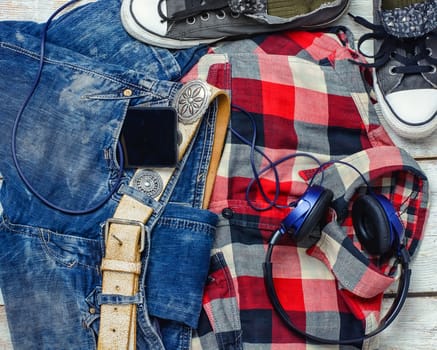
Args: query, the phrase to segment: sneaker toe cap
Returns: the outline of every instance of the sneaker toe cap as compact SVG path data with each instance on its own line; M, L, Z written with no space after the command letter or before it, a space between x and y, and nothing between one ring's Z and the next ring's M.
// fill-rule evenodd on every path
M418 89L414 90L405 90L392 93L386 95L385 98L392 111L401 122L413 126L417 125L417 126L426 124L436 117L437 109L437 89Z
M159 1L157 0L142 1L138 0L131 0L130 3L131 21L135 21L134 25L139 25L143 28L150 32L158 35L163 36L167 33L167 21L163 21L158 12ZM164 14L166 14L165 7L164 5L163 8Z

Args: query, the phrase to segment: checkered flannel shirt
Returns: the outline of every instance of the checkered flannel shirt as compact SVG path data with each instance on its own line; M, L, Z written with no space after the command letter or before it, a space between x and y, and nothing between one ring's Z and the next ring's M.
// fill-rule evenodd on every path
M250 141L256 128L256 145L272 162L294 153L307 152L323 162L338 159L353 164L371 184L373 191L387 196L398 212L405 227L409 253L413 255L422 236L429 207L428 181L411 156L394 145L380 123L369 93L369 71L352 62L362 59L351 46L348 32L302 32L294 31L267 35L220 44L203 57L185 79L204 78L212 84L229 91L233 103L251 114L254 122L239 108L233 108L230 127ZM248 198L245 193L254 176L250 159L258 172L268 165L268 160L229 130L210 205L211 211L221 214L211 258L210 275L204 292L203 309L192 345L194 349L336 349L377 348L375 339L349 346L334 346L312 344L286 328L273 309L265 290L262 267L269 238L290 211L289 204L294 202L304 193L318 165L314 160L307 157L297 157L278 165L279 192L273 170L262 172L260 182L266 195L278 205L270 207L257 185L250 186ZM294 324L303 330L316 336L333 339L347 339L360 336L376 327L380 318L383 293L400 274L392 275L394 259L380 263L363 251L355 237L350 213L352 200L365 186L359 174L344 164L332 164L323 172L323 182L319 174L313 180L334 191L333 219L322 231L320 240L313 246L298 246L285 236L276 247L272 258L274 280L279 298Z

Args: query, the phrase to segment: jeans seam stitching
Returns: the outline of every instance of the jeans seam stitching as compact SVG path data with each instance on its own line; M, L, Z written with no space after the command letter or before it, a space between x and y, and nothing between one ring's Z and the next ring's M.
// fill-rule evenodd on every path
M137 89L145 92L159 98L167 98L164 96L162 96L153 92L152 91L141 86L125 80L115 78L114 76L104 74L79 66L69 63L67 63L45 57L44 60L47 63L59 65L63 67L68 67L74 70L87 74L98 77L117 83L134 87ZM27 56L34 59L39 59L39 55L32 51L4 42L0 42L0 46L4 48Z

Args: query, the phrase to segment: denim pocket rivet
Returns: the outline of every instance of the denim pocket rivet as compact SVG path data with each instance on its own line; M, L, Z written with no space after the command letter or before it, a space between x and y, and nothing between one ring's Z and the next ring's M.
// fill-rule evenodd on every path
M90 314L95 314L96 313L96 309L94 308L90 308L89 311Z
M132 96L133 93L131 89L125 89L123 92L123 96L128 97Z
M145 193L151 197L157 197L163 190L163 182L160 175L156 171L143 169L136 172L132 181L136 189L144 193Z

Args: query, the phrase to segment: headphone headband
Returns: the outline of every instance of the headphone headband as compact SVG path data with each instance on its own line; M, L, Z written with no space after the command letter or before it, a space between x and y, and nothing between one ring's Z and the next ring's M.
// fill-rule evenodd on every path
M282 235L279 229L271 237L266 255L265 261L263 264L265 286L270 300L274 308L286 326L292 331L307 339L321 344L344 345L358 343L375 336L387 328L394 320L397 317L405 302L408 294L411 276L411 270L409 267L409 254L406 248L402 245L398 257L402 268L397 291L396 296L389 310L381 321L377 328L361 337L346 339L329 339L310 334L299 328L293 323L279 300L273 280L272 265L271 258L274 246Z
M406 247L402 244L404 231L403 225L390 201L382 195L372 194L362 196L357 199L352 208L352 217L356 234L362 245L370 254L384 255L388 252L394 250L402 269L396 297L392 305L386 315L375 330L363 336L349 339L327 339L308 333L294 325L281 303L277 295L273 278L271 257L274 247L284 233L290 233L296 242L307 236L321 220L329 205L332 200L333 192L315 184L309 187L301 198L295 203L294 208L281 223L280 227L271 237L263 266L265 286L272 305L286 326L291 330L307 339L318 343L329 344L354 344L377 335L389 326L398 315L407 297L410 281L411 271L409 267L409 255Z

